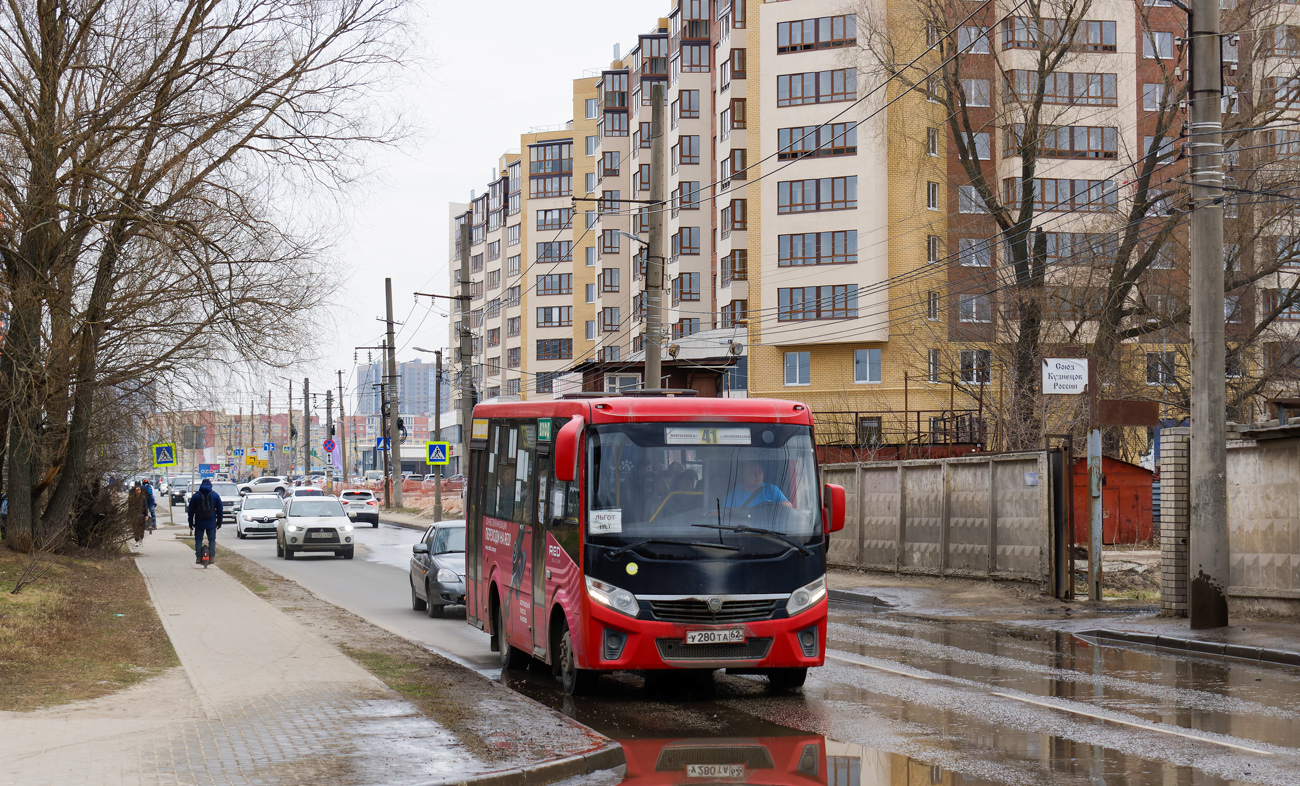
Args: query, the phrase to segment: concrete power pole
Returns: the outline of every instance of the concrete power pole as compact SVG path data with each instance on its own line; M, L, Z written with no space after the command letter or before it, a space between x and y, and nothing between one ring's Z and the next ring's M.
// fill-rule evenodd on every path
M272 391L268 387L267 412L267 416L265 434L265 442L270 443L272 439ZM267 473L276 472L278 468L279 463L275 454L276 450L271 449L266 457L268 462Z
M461 283L460 287L461 319L461 329L459 339L459 356L461 364L461 406L459 415L462 450L459 460L459 470L462 475L467 475L472 433L473 405L473 371L471 329L471 318L470 250L471 238L468 214L461 225L459 234Z
M434 441L441 441L441 418L442 356L441 350L435 350L436 365L435 374ZM434 515L435 521L442 521L442 492L441 488L443 474L441 465L435 465L435 508Z
M1189 143L1191 178L1191 266L1190 275L1192 352L1191 387L1189 621L1192 630L1228 626L1227 590L1229 578L1226 472L1226 406L1224 302L1223 281L1222 57L1219 18L1220 0L1190 0L1190 74Z
M311 442L310 419L310 403L309 380L304 377L303 396L303 418L300 436L303 451L304 465L302 472L304 476L309 475L311 470Z
M333 419L333 391L327 388L326 391L326 425L325 429L326 439L333 439L334 428ZM328 494L333 494L333 459L332 452L328 452L326 464L326 488Z
M286 422L287 426L286 435L289 444L288 459L285 468L287 472L282 474L291 475L296 473L293 472L297 447L294 435L295 429L293 425L292 407L294 401L292 380L288 380L288 400Z
M344 486L348 484L350 473L346 440L345 419L344 399L342 375L342 370L338 370L339 420L337 441L341 451L341 461Z
M390 441L389 449L393 478L391 499L394 507L403 507L401 475L402 470L398 421L400 417L399 395L395 355L396 351L395 342L391 278L385 278L387 337L387 364L389 415L387 429Z
M652 90L651 205L649 237L647 252L646 294L647 306L644 348L645 374L643 388L655 390L661 387L662 371L661 356L662 318L662 286L664 274L664 245L665 207L664 203L666 151L667 138L664 120L664 87L662 83L653 83Z

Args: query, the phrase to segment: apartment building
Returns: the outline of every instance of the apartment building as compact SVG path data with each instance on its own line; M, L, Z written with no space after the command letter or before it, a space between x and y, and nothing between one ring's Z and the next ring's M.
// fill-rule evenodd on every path
M874 20L843 0L676 0L625 55L574 82L574 120L564 128L525 134L513 159L520 174L495 180L462 218L473 226L473 327L481 397L552 395L593 381L572 371L595 362L603 390L643 384L651 157L651 90L663 84L667 102L663 307L664 345L704 332L729 346L745 345L749 395L800 399L815 407L823 440L854 446L903 441L988 441L983 423L1001 409L1010 374L1001 353L1016 337L1024 289L989 201L1011 209L1032 188L1032 226L1044 234L1043 272L1034 274L1044 323L1043 348L1094 341L1098 314L1115 290L1125 326L1114 354L1150 397L1173 400L1172 387L1186 382L1186 230L1160 231L1176 219L1186 164L1179 158L1184 14L1164 0L1142 5L1106 0L1075 8L1064 58L1048 73L1034 73L1037 52L1068 23L1017 16L1014 5L888 0L889 30L866 30ZM1295 366L1296 285L1300 231L1260 230L1275 218L1230 195L1228 263L1250 273L1272 263L1274 275L1254 277L1224 301L1230 340L1256 341L1235 367ZM1267 31L1248 29L1244 12L1224 24L1242 34L1225 38L1225 110L1239 113L1238 82L1253 79L1251 90L1291 104L1300 94L1280 73L1300 56L1294 6L1278 4ZM1272 160L1294 157L1296 131L1243 130L1229 159L1229 185L1246 183L1266 147ZM501 288L518 281L517 324L495 309L494 234L523 239L518 261L505 263ZM1031 180L1024 180L1025 129L1015 110L1040 85L1042 118ZM1105 274L1123 257L1134 280L1117 289ZM959 107L969 126L958 140L947 121ZM1147 211L1132 219L1139 188L1149 188ZM1156 175L1136 177L1152 149ZM889 36L891 63L882 62L880 35ZM1251 335L1268 318L1266 345ZM989 189L978 190L971 164Z

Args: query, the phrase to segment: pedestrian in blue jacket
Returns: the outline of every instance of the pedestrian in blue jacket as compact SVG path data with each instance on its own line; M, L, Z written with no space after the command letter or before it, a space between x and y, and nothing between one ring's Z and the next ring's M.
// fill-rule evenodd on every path
M192 495L187 505L188 524L194 529L196 564L202 563L201 550L204 536L206 532L210 562L214 561L216 529L221 526L222 502L218 494L213 490L210 479L204 478L201 483L199 490Z

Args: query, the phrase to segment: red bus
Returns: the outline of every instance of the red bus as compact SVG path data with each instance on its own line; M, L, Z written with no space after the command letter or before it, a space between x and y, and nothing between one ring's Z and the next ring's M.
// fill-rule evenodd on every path
M488 632L504 668L519 668L532 657L551 666L569 694L584 692L602 671L667 669L763 674L775 690L801 687L809 667L823 664L827 610L825 574L827 537L843 525L844 490L819 480L809 407L787 400L698 398L659 391L638 394L578 394L551 401L482 404L473 410L467 492L467 616L470 623Z
M827 761L824 738L818 734L774 737L736 738L620 739L626 758L626 776L621 784L643 786L687 786L691 784L763 784L767 786L828 786Z

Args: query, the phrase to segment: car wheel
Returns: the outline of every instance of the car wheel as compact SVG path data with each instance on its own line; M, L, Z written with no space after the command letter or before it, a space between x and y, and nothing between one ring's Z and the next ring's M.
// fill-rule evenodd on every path
M559 650L556 662L556 669L561 680L565 693L571 696L580 696L591 692L597 678L597 674L589 670L579 669L576 665L576 656L571 634L565 623L559 641Z
M443 617L444 606L438 604L433 601L434 595L431 586L426 583L425 588L428 601L426 611L427 616L431 618Z
M522 651L509 644L507 639L505 622L507 613L504 605L499 604L496 624L497 636L499 644L499 650L500 665L503 670L521 670L526 668L529 657ZM438 610L441 614L441 606Z
M379 524L379 522L377 518L372 522L372 528L378 528Z
M276 557L284 558L284 551L282 543L278 535L277 534L276 541Z
M350 546L343 550L343 558L349 560L354 559L354 546Z
M284 547L284 558L287 560L292 560L295 554L293 550L286 544Z
M427 602L419 596L412 581L410 582L411 604L413 611L426 611Z
M772 670L768 674L768 687L771 692L787 692L799 689L804 685L808 671L806 667L788 668Z
M245 533L242 532L242 530L237 529L236 534L238 539L245 539L246 537Z

